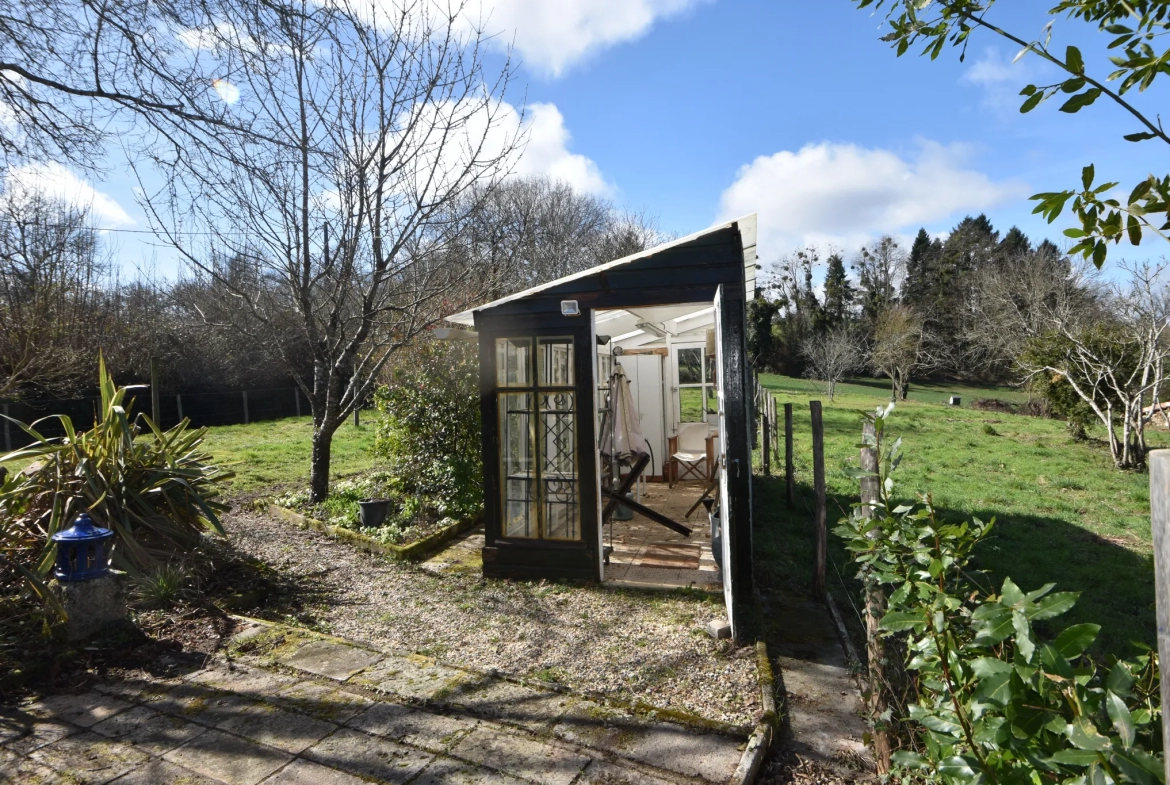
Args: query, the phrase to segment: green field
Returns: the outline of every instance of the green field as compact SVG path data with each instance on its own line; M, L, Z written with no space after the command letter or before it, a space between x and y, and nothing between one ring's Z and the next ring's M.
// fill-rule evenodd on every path
M1090 432L1090 442L1073 443L1061 421L951 407L932 402L952 393L969 397L1009 397L1000 390L914 384L910 401L899 404L887 427L889 434L903 437L905 457L896 475L901 496L931 492L936 507L948 518L996 518L996 529L977 553L977 567L988 571L997 586L1007 574L1027 591L1053 581L1062 589L1084 592L1075 610L1055 621L1060 626L1088 620L1103 625L1098 645L1100 653L1127 653L1130 641L1154 642L1154 596L1147 475L1115 471L1100 433ZM798 494L795 511L787 511L782 481L759 477L755 487L757 560L763 583L804 591L810 586L813 545L811 521L812 495L811 428L808 401L815 396L824 402L825 453L830 529L856 499L858 485L845 472L859 463L860 410L870 410L888 400L887 390L851 384L831 403L812 392L809 381L764 374L759 381L773 392L779 403L794 403L794 447ZM846 555L832 536L828 583L847 615L857 598ZM1151 432L1152 447L1170 446L1166 432Z

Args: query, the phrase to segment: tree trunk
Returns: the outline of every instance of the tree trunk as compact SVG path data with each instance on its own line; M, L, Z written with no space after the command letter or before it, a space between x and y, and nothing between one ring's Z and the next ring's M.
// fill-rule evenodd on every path
M310 503L315 504L322 502L328 496L329 486L329 476L332 438L336 429L336 424L330 425L328 420L315 427L312 439L311 473L310 482Z

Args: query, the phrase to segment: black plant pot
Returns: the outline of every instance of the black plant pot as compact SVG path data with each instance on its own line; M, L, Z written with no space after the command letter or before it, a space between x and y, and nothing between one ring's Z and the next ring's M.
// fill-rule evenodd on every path
M359 500L359 516L360 522L363 527L373 527L380 526L387 517L392 500L388 499Z

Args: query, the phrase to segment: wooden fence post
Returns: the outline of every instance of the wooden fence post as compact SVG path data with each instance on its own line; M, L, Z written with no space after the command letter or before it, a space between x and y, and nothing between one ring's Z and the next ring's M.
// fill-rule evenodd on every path
M1155 572L1157 644L1160 662L1170 662L1170 530L1170 450L1160 449L1151 451L1148 456L1153 550ZM1164 715L1170 705L1170 679L1163 678L1161 684L1161 701ZM1170 749L1170 722L1163 722L1163 743L1165 749ZM1170 777L1170 756L1165 760L1166 773Z
M355 407L354 412L354 427L360 427L360 418L359 420L360 405Z
M246 390L242 392L242 397L244 420L245 425L249 424L249 415L248 394Z
M814 488L816 499L815 522L816 548L813 587L813 595L815 599L824 599L826 590L827 534L826 525L826 494L824 460L824 443L821 401L810 401L810 411L812 424L814 475Z
M767 406L763 407L762 422L763 437L761 447L763 472L765 476L770 476L770 454L771 440L769 416Z
M793 403L784 403L785 417L785 460L786 482L786 492L787 508L792 509L794 505L794 476L793 453Z
M296 416L299 417L302 415L300 398L299 395L299 388L294 387L294 398L295 402Z
M866 634L869 683L869 704L875 761L878 774L884 775L889 773L891 752L888 731L882 716L888 707L887 682L885 674L886 655L884 641L881 635L880 624L886 609L886 599L882 587L875 582L866 586ZM871 516L875 514L879 493L879 479L874 476L860 479L860 495L863 505L861 509L864 515ZM862 447L860 451L860 466L863 471L871 472L876 475L878 471L878 453L875 447ZM867 421L863 426L863 442L872 443L876 436L873 425Z
M158 375L158 362L156 357L150 357L150 377L152 413L152 418L156 426L161 429L159 384Z
M5 452L11 452L12 450L11 433L9 420L5 418L4 423L4 430ZM3 404L3 415L7 418L9 415L9 404Z
M176 399L178 418L180 422L184 419L182 403L181 394L177 394Z

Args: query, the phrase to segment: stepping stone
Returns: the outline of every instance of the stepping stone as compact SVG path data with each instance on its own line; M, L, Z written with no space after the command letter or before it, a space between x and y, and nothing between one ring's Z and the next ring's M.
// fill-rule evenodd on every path
M165 754L165 760L230 785L254 785L291 761L293 756L277 750L252 743L244 739L216 730L209 730L186 744Z
M118 779L116 785L222 785L218 781L210 779L183 767L158 759L153 759L145 765Z
M427 658L419 657L415 658L387 657L375 667L356 677L354 683L365 685L380 692L397 695L409 699L425 701L435 700L457 688L468 676L465 672L437 664Z
M280 690L270 699L275 703L284 707L293 709L330 722L345 723L375 703L367 697L343 690L331 684L323 684L310 680L305 680L291 685Z
M18 755L26 755L41 747L64 738L80 731L77 727L53 720L32 720L30 724L23 724L18 727L20 734L3 742L4 748Z
M0 750L0 783L16 783L23 785L57 785L61 780L60 776L51 769L5 750Z
M353 775L309 761L301 759L297 759L264 781L264 785L368 785L367 781Z
M161 693L144 693L144 705L155 710L182 718L208 727L212 727L255 704L254 700L239 695L229 694L203 689L194 685L182 684Z
M184 743L207 730L201 726L178 717L162 714L144 706L138 706L97 724L91 730L106 737L127 743L158 757Z
M671 782L635 769L625 767L603 760L594 760L588 767L577 785L674 785Z
M64 782L91 783L106 783L149 761L148 755L128 745L110 740L91 732L85 732L56 741L37 750L29 755L30 760L60 773Z
M488 679L487 681L464 685L442 700L474 714L521 726L537 733L548 731L567 710L573 699L560 693L539 690L498 679Z
M564 749L530 739L496 731L480 726L454 748L451 754L494 769L547 785L569 785L589 762L589 758Z
M269 704L260 703L248 706L230 715L216 725L218 729L239 735L254 741L295 754L302 751L336 730L337 726L305 715L281 710Z
M432 761L435 756L383 738L379 738L344 728L307 750L304 756L326 765L346 770L360 776L397 784L407 782Z
M308 643L280 661L284 664L311 673L339 681L345 681L381 660L381 655L364 649L328 641L321 640Z
M439 758L428 767L411 785L521 785L525 782L513 777L449 758Z
M416 709L399 704L379 702L347 723L352 727L375 735L382 736L413 746L436 752L444 752L453 744L474 729L477 724L475 720L445 716Z
M59 694L44 698L25 708L27 712L43 718L67 722L82 727L89 727L130 707L130 703L115 697L97 692L86 692L78 694Z
M270 673L260 670L237 666L230 668L225 667L202 670L186 678L189 683L258 698L295 683L295 679Z

